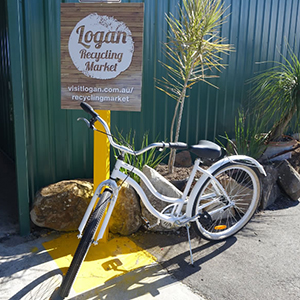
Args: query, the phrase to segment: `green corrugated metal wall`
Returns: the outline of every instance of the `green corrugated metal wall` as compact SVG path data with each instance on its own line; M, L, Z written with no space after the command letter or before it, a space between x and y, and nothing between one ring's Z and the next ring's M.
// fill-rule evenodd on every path
M78 111L60 110L60 1L48 1L32 0L30 1L23 1L24 39L25 54L26 89L28 140L28 156L29 174L32 194L41 187L53 182L67 178L92 177L92 137L80 123L76 122L77 117L83 115Z
M8 29L7 24L6 5L6 1L1 1L0 4L0 149L8 155L12 159L14 159L15 152L14 135L13 112L13 108L12 97L10 87L10 65L8 43Z
M199 139L214 139L225 132L232 133L234 129L234 118L241 103L247 99L248 88L245 84L246 80L252 77L259 69L255 62L268 60L272 61L280 59L279 51L285 53L285 40L295 49L295 53L299 53L300 37L299 33L300 25L300 0L224 0L224 6L228 8L227 14L229 14L228 21L221 28L222 36L227 38L229 43L233 44L236 51L223 58L228 67L219 74L221 78L211 81L219 87L219 90L201 83L194 87L184 109L180 139L189 143L197 143ZM142 114L132 113L112 112L112 126L123 128L125 132L131 128L139 128L137 135L139 141L144 131L149 131L152 140L160 133L161 139L169 138L169 130L175 103L155 88L154 78L160 78L165 74L158 60L164 60L162 53L162 44L165 40L167 29L164 15L169 12L176 13L177 0L150 0L145 2L144 68L143 80L142 109Z
M79 111L60 110L60 0L7 0L13 10L14 5L18 6L18 18L21 41L20 51L22 58L22 68L26 131L26 147L28 168L29 196L30 202L38 188L63 179L92 176L93 135L81 124L76 122L77 117L83 114ZM255 62L259 61L280 59L277 48L284 53L285 38L294 48L296 53L299 53L300 33L300 0L224 0L225 7L229 6L228 11L229 15L228 20L221 29L222 36L227 37L229 42L235 46L236 51L223 59L229 66L213 83L219 86L218 90L201 83L193 88L185 108L180 139L194 144L201 138L213 139L220 134L233 131L234 117L241 102L246 99L247 89L245 82L259 69ZM130 129L136 129L136 140L140 141L144 132L149 131L151 141L160 133L160 139L168 139L170 125L175 103L155 88L154 78L162 78L164 71L158 61L164 60L162 48L166 38L167 29L164 15L169 12L176 14L178 0L158 0L130 1L124 0L121 2L144 2L145 8L142 113L112 112L112 130L115 126L127 133ZM1 114L5 115L4 128L8 129L10 120L8 114L9 97L5 95L5 99L1 99ZM12 134L8 132L8 143L13 140ZM1 67L6 66L7 62L2 58ZM1 32L4 26L2 19ZM75 0L63 2L78 2ZM1 35L1 41L5 40ZM1 143L1 149L5 146ZM14 153L11 148L9 152Z

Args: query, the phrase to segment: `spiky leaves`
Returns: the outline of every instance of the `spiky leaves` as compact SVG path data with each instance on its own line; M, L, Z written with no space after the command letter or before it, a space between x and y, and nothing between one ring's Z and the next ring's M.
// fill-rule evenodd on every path
M158 81L158 88L177 101L170 130L170 141L174 143L178 141L184 104L187 94L187 89L191 89L193 85L200 81L213 85L207 80L216 77L210 71L215 70L219 71L225 66L222 62L222 55L227 54L233 49L231 45L225 43L225 39L219 36L219 30L226 18L224 15L225 10L221 0L183 0L183 6L179 8L178 18L171 14L166 17L169 29L168 37L169 41L165 45L166 50L165 54L168 59L168 63L161 63L167 71L167 76ZM169 173L173 172L173 168L175 159L175 151L171 151L169 159ZM176 130L174 135L175 121L176 123Z
M266 129L271 122L275 123L268 134L268 140L272 141L280 139L289 125L293 117L300 112L300 63L297 57L288 44L287 47L287 57L281 56L284 62L275 62L275 66L260 74L259 74L251 81L253 85L252 90L252 95L254 103L254 109L260 113L262 123ZM295 120L299 125L299 121Z

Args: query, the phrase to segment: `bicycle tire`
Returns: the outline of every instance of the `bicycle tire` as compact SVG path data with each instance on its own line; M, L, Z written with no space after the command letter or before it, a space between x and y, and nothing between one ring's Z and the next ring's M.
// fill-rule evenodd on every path
M72 286L74 281L85 258L92 243L93 243L95 234L103 215L105 211L112 194L111 190L106 189L100 196L97 204L87 224L82 237L77 248L69 268L63 280L61 285L53 294L50 299L53 300L59 300L63 299L69 295Z
M257 169L242 163L232 163L232 162L220 167L213 172L213 175L223 187L227 193L233 206L228 207L229 202L217 191L211 178L206 179L193 203L192 214L195 215L199 214L199 217L192 225L196 233L206 240L221 241L235 234L243 228L250 220L256 211L260 198L261 193L260 180L258 174ZM199 206L207 203L214 201L211 205L207 206L201 210Z

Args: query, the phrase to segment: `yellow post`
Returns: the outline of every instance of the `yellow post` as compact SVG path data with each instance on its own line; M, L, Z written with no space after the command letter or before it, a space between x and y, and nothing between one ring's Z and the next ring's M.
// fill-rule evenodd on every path
M109 178L110 170L110 145L108 139L106 135L95 131L94 134L94 187L94 191L101 182ZM110 111L97 110L97 112L100 116L108 125L110 128ZM103 238L101 241L106 242L108 238L108 227ZM105 130L99 127L98 126L99 130ZM101 223L99 227L100 229Z

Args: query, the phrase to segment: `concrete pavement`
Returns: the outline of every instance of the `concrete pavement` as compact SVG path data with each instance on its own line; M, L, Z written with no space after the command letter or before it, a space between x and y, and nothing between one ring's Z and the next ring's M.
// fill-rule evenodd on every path
M48 299L48 293L47 295L48 284L53 285L61 280L61 271L53 259L45 249L43 244L48 241L57 238L59 234L55 233L47 234L46 231L38 237L32 236L25 238L20 237L12 230L9 232L1 232L0 241L0 299L5 300L10 299L14 300L23 299ZM185 299L198 300L203 298L197 294L192 292L190 288L178 281L173 277L158 263L153 263L149 265L124 274L100 284L93 288L77 294L73 291L68 299L102 299L111 300L120 299L125 300L133 299L144 300L148 299L171 300L180 300Z
M214 300L300 300L300 208L299 201L291 201L284 196L267 210L257 213L247 226L237 234L223 242L215 243L206 241L193 237L192 244L194 255L194 267L188 266L189 258L188 245L184 237L165 236L162 238L157 235L153 239L142 235L136 238L136 242L156 256L164 268L179 281L192 288L194 292L203 295L205 299Z
M236 300L276 300L280 299L295 300L300 299L300 236L299 232L300 208L299 201L290 201L284 197L268 210L258 213L253 219L241 232L221 243L214 243L202 240L192 235L192 245L195 263L193 267L189 265L190 259L187 239L183 231L179 233L165 235L141 232L131 237L132 241L155 256L158 262L111 279L88 291L71 295L70 299L153 299L174 300L181 299ZM47 277L51 283L61 276L61 271L45 249L42 243L57 238L58 234L41 230L26 238L17 235L16 219L12 217L16 210L16 201L11 201L16 197L14 188L7 188L13 181L13 176L2 170L2 192L0 196L1 209L0 214L0 300L37 299L41 300L44 296L44 282Z

